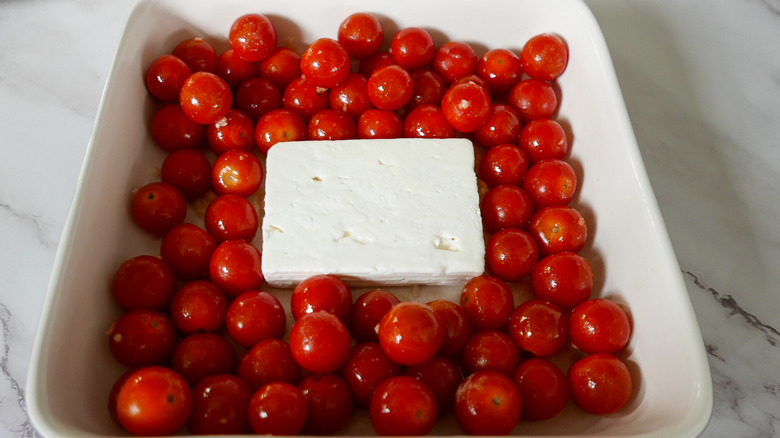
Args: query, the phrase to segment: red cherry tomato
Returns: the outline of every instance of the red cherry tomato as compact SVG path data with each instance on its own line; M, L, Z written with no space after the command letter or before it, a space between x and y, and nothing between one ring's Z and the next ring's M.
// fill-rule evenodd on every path
M108 334L110 351L115 359L120 363L131 368L135 367L166 364L174 349L177 341L176 329L172 321L164 314L155 310L140 309L129 311L118 317L111 326Z
M286 328L286 315L278 299L269 293L264 291L251 290L240 294L230 303L227 312L225 326L230 337L238 344L246 348L250 348L266 339L275 338L280 338L284 335Z
M175 46L171 53L184 61L193 73L200 71L214 72L217 60L217 53L214 47L207 41L202 38L194 37L182 41Z
M369 77L376 71L384 67L392 65L398 65L398 64L392 54L387 51L380 50L360 60L358 71L365 76Z
M402 365L412 365L424 362L435 356L442 344L444 335L444 331L434 310L428 305L415 302L402 302L389 310L382 319L378 327L378 335L380 344L387 355L396 362Z
M531 162L535 162L545 159L563 159L566 155L568 151L568 140L565 132L562 126L556 121L549 119L537 119L530 122L522 128L518 144Z
M176 292L170 303L169 313L177 329L184 334L191 334L199 331L212 332L218 332L224 327L228 305L228 300L224 293L211 282L206 280L196 280L185 284Z
M522 70L520 58L514 52L501 48L488 50L480 59L477 66L477 73L486 83L488 87L494 95L499 95L507 93L522 77Z
M295 79L301 76L300 60L301 56L295 51L286 47L278 46L269 57L260 63L259 68L261 77L265 78L274 83L279 90L283 90Z
M421 381L433 391L436 399L439 414L451 411L455 398L455 393L463 380L463 376L459 367L455 360L444 356L435 356L435 357L421 364L406 367L405 374Z
M432 70L423 68L412 71L411 75L413 83L413 91L411 99L407 104L406 109L410 111L419 106L428 104L438 106L440 105L447 88L441 78Z
M376 328L382 318L392 307L401 301L393 294L382 289L375 289L364 293L358 297L354 304L350 320L351 331L354 338L359 342L378 341L378 336L376 332Z
M254 136L255 125L247 114L237 109L231 108L224 117L215 123L207 126L206 131L207 142L212 151L219 155L233 149L238 149L250 151L255 147Z
M351 390L346 381L337 374L321 374L306 376L298 385L308 405L308 414L306 423L303 430L304 433L320 435L334 435L344 428L351 419L354 409L354 402Z
M249 409L249 420L254 433L262 435L299 435L305 425L308 413L308 404L301 391L295 386L282 382L274 382L268 384L255 392L250 400Z
M411 138L449 138L453 137L455 133L454 129L445 116L441 108L432 104L423 104L416 107L408 113L404 121L404 132L406 137Z
M338 370L345 362L349 356L351 340L348 330L342 321L335 315L321 310L320 312L304 314L294 323L290 333L290 344L294 358L306 370L315 373L329 373Z
M340 25L338 31L338 40L347 52L351 58L361 59L373 54L380 48L384 38L384 33L382 25L374 15L362 12L350 14Z
M513 430L521 418L522 400L516 384L506 375L493 371L481 371L468 376L457 390L456 395L454 409L456 420L466 433L473 435L507 435Z
M543 33L530 38L523 47L520 57L523 70L532 78L548 81L553 80L560 76L566 68L568 61L568 48L565 42L559 37L555 35L547 33Z
M206 210L204 218L206 229L217 241L223 241L237 239L241 239L251 242L255 236L258 228L258 215L256 209L246 198L237 195L227 194L215 198L209 205Z
M509 376L514 372L520 363L520 353L512 337L506 333L501 331L488 329L476 333L472 335L465 347L462 360L465 375L471 374L478 371L496 371Z
M537 208L553 205L568 205L574 196L577 186L577 177L572 167L566 161L557 159L544 159L533 164L529 169L526 175L522 186Z
M166 233L162 241L160 252L162 257L171 267L179 278L185 280L191 280L207 276L211 258L216 248L218 242L207 231L195 225L188 223L184 223L174 227Z
M156 145L166 151L173 151L179 149L193 149L198 148L204 144L205 138L206 127L191 120L184 112L178 103L172 103L164 106L155 112L151 122L151 131L152 137Z
M607 353L598 353L585 357L572 364L567 373L571 397L577 406L594 415L604 415L617 412L624 408L630 400L633 392L633 380L627 367L619 358Z
M176 346L170 360L170 367L181 375L190 385L194 385L204 378L209 376L223 374L230 374L235 372L237 363L236 352L228 340L216 333L196 333L183 338Z
M585 258L578 254L570 252L560 252L541 259L534 268L531 275L532 289L537 296L554 303L565 310L569 310L591 297L593 286L593 275L590 265Z
M625 311L615 302L605 299L592 299L583 302L572 309L569 321L569 328L572 344L577 348L589 354L596 353L617 353L627 345L631 334L631 327L629 319Z
M548 255L563 251L578 252L585 246L588 234L587 224L582 216L576 209L566 206L551 206L540 209L531 220L529 227L529 232L538 246L541 255Z
M413 377L407 376L396 376L386 380L377 387L371 399L369 406L369 413L372 425L377 434L385 436L397 436L401 435L416 436L422 436L432 431L439 413L435 395L431 389L421 381Z
M250 79L258 76L259 72L258 64L254 62L250 62L243 59L232 49L228 49L219 55L215 71L216 75L223 79L230 89L235 91L242 83Z
M518 386L523 402L522 417L527 420L538 421L552 418L565 408L569 398L568 382L564 373L555 365L546 359L532 358L523 362L512 375L512 379Z
M483 197L480 207L484 228L489 232L493 233L506 228L526 229L535 211L532 199L524 189L511 184L505 184L491 188Z
M535 79L526 79L519 82L509 91L508 102L517 112L523 120L527 121L539 119L549 119L555 114L558 104L558 99L555 91L549 83Z
M258 158L250 152L243 150L235 149L226 151L218 157L212 168L212 187L215 192L220 195L231 194L248 197L255 193L261 185L264 175L263 167Z
M229 240L220 243L214 251L209 264L209 277L215 284L229 296L236 296L243 292L256 289L263 283L264 277L261 271L261 253L254 245L243 240Z
M136 435L173 435L185 426L191 414L193 404L191 391L184 378L171 369L159 366L151 366L137 369L130 374L119 389L117 397L117 413L120 424L129 432Z
M265 114L282 107L282 96L280 90L271 80L261 77L253 77L242 82L238 87L235 93L234 107L246 114L253 123L253 129L258 120Z
M160 182L154 182L141 187L133 194L131 208L133 218L138 226L145 231L156 236L162 236L175 226L183 222L186 215L186 202L181 192L171 185Z
M409 71L428 66L431 62L434 56L435 48L433 40L430 34L424 29L417 27L409 27L400 30L394 35L391 41L391 52L396 62L401 66Z
M267 154L268 150L278 142L306 140L307 136L307 129L306 124L299 114L292 110L288 109L276 109L262 116L256 125L255 136L256 143L259 149L263 154Z
M460 296L460 305L467 316L471 327L475 330L498 329L505 327L514 308L514 298L508 284L496 277L482 275L472 279L464 286Z
M329 89L317 86L307 80L303 77L299 77L291 82L284 90L282 96L282 103L283 107L294 111L306 122L316 113L329 107Z
M357 125L357 132L358 138L365 139L380 139L399 138L404 135L404 122L399 115L394 112L390 111L374 109L370 109L360 114Z
M245 14L236 19L231 26L228 37L231 48L243 59L249 62L259 62L264 60L272 54L277 45L277 35L275 27L268 17L258 14Z
M510 319L509 332L521 350L527 351L537 357L550 357L562 351L569 341L568 331L568 321L565 312L553 303L540 299L532 299L521 304L514 311Z
M312 43L301 56L301 70L307 81L318 87L327 88L332 88L343 82L349 74L350 70L350 62L349 55L339 42L330 38L320 38Z
M522 230L511 228L506 228L497 232L490 237L486 246L486 257L488 266L495 276L506 281L518 280L530 274L539 257L539 249L530 234Z
M498 145L506 143L515 144L518 140L522 127L521 121L515 110L511 106L503 104L493 104L490 108L489 115L482 127L475 131L475 136L479 144L485 148L491 148Z
M370 75L367 85L367 90L370 101L376 108L389 111L395 111L405 106L411 99L413 92L413 85L412 78L408 71L399 65L390 65L377 70Z
M151 63L145 77L145 83L150 94L157 99L163 102L177 103L179 98L179 93L184 82L192 73L191 71L183 60L173 55L162 55Z
M188 149L173 150L165 159L162 164L161 171L161 181L171 185L180 191L186 201L193 201L205 195L211 187L211 166L208 160L202 152L198 150Z
M518 146L511 144L500 144L489 149L482 157L479 163L478 172L479 178L491 188L504 184L521 185L529 166L527 157Z
M335 315L344 322L349 321L352 310L352 296L350 288L338 277L331 275L317 275L303 280L294 288L291 299L291 307L292 315L296 320L307 314L325 311Z
M348 115L342 111L337 109L324 109L311 116L307 127L308 137L311 140L347 140L357 138L357 128L353 119Z
M248 407L252 394L252 390L246 382L234 375L217 375L204 378L192 389L193 401L192 413L187 424L188 429L192 434L209 435L247 434L251 432L248 416Z
M441 107L444 114L449 123L457 130L461 132L468 133L476 131L483 127L488 120L490 116L491 103L490 96L486 88L471 82L453 84L443 96Z
M214 123L226 115L232 105L232 93L228 84L221 78L215 74L207 72L197 72L188 77L181 88L179 100L182 109L186 116L196 123L206 125Z
M283 382L291 384L297 384L301 374L301 370L292 355L289 344L280 339L268 338L257 343L242 357L238 367L238 375L243 379L255 390L260 388L271 382Z
M446 85L465 76L475 73L477 68L478 60L473 48L465 42L450 41L445 43L435 50L432 62L432 68L441 78Z
M115 273L112 282L112 295L119 306L125 310L142 309L147 309L163 311L167 308L176 290L176 275L169 265L159 257L141 255L123 261Z
M440 348L437 354L448 357L456 358L460 356L472 333L471 325L469 317L464 309L460 305L448 300L440 299L427 303L435 312L444 330L444 337Z
M341 111L347 114L354 120L358 120L363 113L373 108L373 105L370 100L367 87L368 79L360 73L350 73L344 81L332 88L329 97L330 107Z
M390 359L385 353L378 342L364 342L353 346L348 357L340 371L342 376L350 386L356 405L367 407L374 391L379 384L388 378L402 374L401 366Z

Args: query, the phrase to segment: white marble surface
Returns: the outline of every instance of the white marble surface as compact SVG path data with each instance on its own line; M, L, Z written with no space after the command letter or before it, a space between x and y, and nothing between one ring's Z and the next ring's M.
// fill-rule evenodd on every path
M714 387L713 415L702 437L767 437L780 435L780 256L780 194L780 37L780 2L776 0L711 1L652 0L629 2L589 0L590 5L606 36L639 144L690 294L708 351ZM133 1L0 0L0 286L0 436L37 436L26 416L24 390L32 343L53 262L112 57Z

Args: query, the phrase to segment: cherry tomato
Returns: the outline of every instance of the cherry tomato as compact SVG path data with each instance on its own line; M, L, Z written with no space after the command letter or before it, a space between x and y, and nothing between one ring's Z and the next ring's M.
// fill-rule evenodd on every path
M479 163L478 172L479 178L491 188L504 184L521 185L529 166L527 157L518 146L511 144L500 144L489 149L482 157Z
M232 105L232 93L230 88L224 80L215 74L207 72L197 72L188 77L181 88L179 100L182 109L186 116L196 123L206 125L214 123L226 115Z
M207 41L202 38L194 37L182 41L175 46L171 53L185 62L190 70L194 73L200 71L214 72L216 67L217 59L217 53L214 47Z
M497 329L505 327L514 309L514 298L508 284L496 277L481 275L470 280L464 287L460 296L460 304L468 318L470 325L474 330Z
M537 357L550 357L562 351L569 341L567 317L563 310L554 304L541 299L532 299L521 304L514 311L510 319L509 332L521 350L527 351Z
M629 319L625 311L615 302L605 299L590 299L579 304L572 309L569 321L569 328L572 344L577 348L589 354L596 353L617 353L627 345L631 334L631 327Z
M488 87L494 95L499 95L507 93L522 77L522 70L520 58L513 52L509 50L500 48L487 51L480 59L477 66L477 73L486 83Z
M471 326L467 313L461 306L449 300L440 299L427 303L435 312L444 330L444 337L440 348L437 354L448 357L460 357L461 354L472 333Z
M571 397L577 406L594 415L604 415L617 412L624 408L630 400L633 392L633 384L631 375L627 367L619 358L607 353L596 353L579 360L572 364L568 371L567 375Z
M493 371L481 371L468 376L457 390L454 407L455 416L458 423L466 433L473 435L507 435L513 430L521 418L522 400L516 384L506 375Z
M342 321L335 315L328 312L321 311L302 315L294 324L290 334L290 344L294 358L306 370L315 373L329 373L338 370L345 362L349 356L351 339L348 330Z
M181 192L169 184L158 182L154 182L141 187L133 194L131 208L132 217L141 229L156 236L162 236L175 226L183 222L186 215L186 202Z
M413 83L413 91L412 96L406 106L406 109L410 111L419 106L428 104L438 106L440 105L447 88L441 78L432 70L423 68L412 71L411 75Z
M296 141L305 140L307 136L307 129L306 124L301 116L293 110L287 109L276 109L262 116L257 123L255 133L255 138L258 148L263 154L267 154L268 150L274 145L279 142L288 141Z
M320 435L333 435L343 429L351 419L354 409L354 402L351 390L346 381L337 374L321 374L306 376L298 385L308 405L308 414L306 423L303 430L304 433Z
M389 358L385 353L378 342L365 342L357 344L351 348L350 353L340 372L349 385L356 403L360 406L367 407L374 391L381 382L391 377L401 375L401 366Z
M254 245L243 240L229 240L220 243L214 251L209 264L209 277L219 288L229 296L236 296L243 292L256 289L263 283L264 277L261 271L261 253Z
M546 118L547 119L551 118L557 110L558 102L557 96L551 85L547 82L535 79L526 79L519 82L509 91L508 102L517 112L523 120L527 121Z
M441 108L432 104L423 104L416 107L408 113L404 121L404 132L406 137L411 138L449 138L454 137L455 131L445 116Z
M331 108L340 110L348 115L354 120L358 120L363 113L373 108L373 105L370 100L367 89L368 79L360 73L350 73L344 81L332 88L329 97L329 102Z
M348 321L352 311L352 296L350 288L338 277L331 275L316 275L302 281L294 288L291 299L291 305L292 315L296 320L307 314L325 311L333 314L343 321Z
M350 322L351 331L354 338L359 342L378 341L378 336L376 332L376 328L382 318L392 307L401 301L393 294L382 289L375 289L364 293L355 301L351 315Z
M463 354L463 366L465 374L470 374L479 371L496 371L509 376L514 372L520 363L520 354L517 346L511 336L504 332L496 330L488 329L473 334L466 345Z
M211 282L206 280L196 280L185 284L176 292L170 303L169 314L177 329L184 334L189 334L201 331L208 332L218 332L224 327L228 305L228 300L224 293Z
M415 302L402 302L389 310L382 319L378 327L378 335L380 344L387 355L396 362L402 365L412 365L424 362L435 356L441 346L444 336L444 330L434 310L428 305Z
M249 62L260 62L271 56L277 45L277 35L275 27L268 17L258 14L251 13L240 16L236 19L231 26L228 37L231 48L243 59Z
M568 141L565 131L559 123L550 119L537 119L530 122L522 128L518 144L531 162L535 162L545 159L563 159L566 155L568 151Z
M358 71L362 75L369 77L376 71L384 67L392 65L398 65L398 64L392 54L387 51L380 50L360 60Z
M538 259L539 251L536 244L530 235L521 229L506 228L497 232L490 237L486 248L488 265L493 274L502 280L509 281L519 280L531 272Z
M391 41L391 52L396 62L405 69L410 71L416 69L425 67L429 65L433 59L435 49L433 40L430 34L424 29L417 27L408 27L398 31L393 37Z
M248 197L255 193L260 186L262 182L264 175L263 167L258 158L249 151L237 149L233 149L225 152L218 157L212 168L212 188L218 195L233 194L245 197Z
M568 48L565 42L559 37L555 35L547 33L543 33L530 38L523 47L520 57L523 70L532 78L547 81L553 80L560 76L566 68L568 61Z
M299 435L305 425L308 414L308 404L301 391L295 386L282 382L274 382L266 385L255 392L250 401L249 408L249 418L251 427L256 434L265 435Z
M220 54L218 58L216 67L215 74L224 80L231 90L235 90L244 82L250 79L258 76L259 72L258 64L254 62L250 62L243 59L232 49L229 49Z
M249 349L265 339L280 338L284 335L286 328L286 315L278 299L269 293L264 291L251 290L240 294L230 303L227 312L225 326L230 337L238 344Z
M445 43L435 50L432 62L432 68L441 78L446 85L462 77L475 73L477 68L478 60L477 56L472 47L464 42L450 41Z
M193 201L205 195L211 187L211 166L208 160L202 152L198 150L188 149L173 150L165 159L162 164L161 171L161 181L171 185L180 191L186 201Z
M308 81L303 77L299 77L291 82L284 90L282 96L282 103L283 107L295 111L306 123L316 113L329 107L329 89L317 86Z
M320 38L312 43L301 56L301 70L307 81L318 87L327 88L335 87L346 79L350 71L350 60L348 54L338 41L330 38Z
M532 199L524 189L511 184L505 184L491 188L483 197L480 207L484 228L489 232L493 233L506 228L526 229L535 211Z
M376 108L384 110L393 111L397 110L405 106L411 99L413 92L413 83L412 78L408 71L399 65L390 65L374 71L369 78L367 84L367 90L370 101Z
M179 278L185 280L191 280L207 276L211 258L218 242L205 230L195 225L188 223L184 223L174 227L166 233L162 241L160 252L162 257L171 267Z
M578 254L570 252L561 252L543 258L536 264L531 275L532 289L537 296L554 303L565 310L569 310L588 299L591 295L593 287L593 275L590 265L585 258Z
M206 131L207 142L212 151L219 155L233 149L238 149L247 151L251 151L255 146L254 135L255 125L248 115L237 109L231 108L224 117L215 123L207 126Z
M435 396L438 408L440 414L451 410L453 406L457 389L463 381L463 377L460 369L457 363L451 358L440 356L435 357L421 364L406 367L405 374L421 381L432 390Z
M256 209L246 198L237 195L227 194L215 198L209 205L206 210L204 218L206 229L219 242L228 240L241 239L251 242L255 236L258 228L258 215Z
M184 61L173 55L162 55L151 63L145 77L146 86L150 94L157 99L163 102L168 102L177 103L179 98L179 93L184 82L192 73Z
M278 46L269 57L260 63L259 68L261 77L266 78L276 85L279 90L283 90L295 79L302 75L300 65L301 56L295 51L289 48Z
M531 220L529 227L529 232L538 246L541 255L548 255L563 251L578 252L585 246L588 234L587 225L583 217L576 209L566 206L551 206L540 209Z
M308 138L311 140L347 140L357 138L357 128L355 123L351 117L342 111L337 109L324 109L311 116L307 128Z
M119 390L117 397L117 413L120 424L129 432L136 435L173 435L185 426L192 411L192 393L184 378L171 369L159 366L150 366L134 370L127 378Z
M124 372L113 384L109 394L108 404L108 410L111 417L117 424L121 426L121 424L119 421L117 407L117 401L120 390L129 377L137 369L131 369Z
M441 107L444 114L449 123L457 130L461 132L468 133L476 131L485 125L490 116L491 102L489 94L485 88L470 82L452 85L447 91L443 97Z
M183 338L176 346L170 360L170 367L181 375L191 386L196 384L205 377L222 374L230 374L235 372L237 363L236 352L228 340L216 333L196 333Z
M204 378L192 389L193 401L192 413L187 424L188 429L192 434L206 435L248 434L251 430L248 417L248 406L252 395L252 391L248 384L239 377L232 375L216 375Z
M521 121L515 110L511 106L504 104L493 104L490 108L489 115L483 126L475 131L475 136L478 142L482 147L489 148L502 144L507 143L515 144L518 140L522 127Z
M338 40L347 52L351 58L362 59L376 52L380 47L384 38L384 33L382 25L376 17L369 13L359 12L349 15L340 25L338 31Z
M164 314L157 311L145 309L129 310L117 318L112 325L108 334L110 351L115 359L120 363L131 368L135 367L166 364L174 349L177 341L176 329L172 321Z
M512 379L518 386L523 402L522 417L527 420L538 421L552 418L565 408L569 398L568 382L564 373L555 365L546 359L532 358L523 362L512 375Z
M369 413L372 425L377 434L385 436L422 436L432 431L439 413L435 395L431 389L421 381L413 377L407 376L398 376L387 379L376 388L369 405Z
M553 205L567 205L571 202L577 187L577 177L572 167L566 161L557 159L544 159L533 164L529 169L526 175L522 186L537 208Z
M206 127L191 120L184 112L178 103L172 103L164 106L155 112L151 122L151 131L152 137L156 145L166 151L173 151L179 149L193 149L198 148L204 144L205 138Z
M166 309L176 291L176 275L169 265L160 258L148 255L141 255L123 261L115 273L112 282L112 295L119 306L124 310L147 309L162 311Z
M297 384L301 374L300 366L295 361L288 343L280 339L268 338L257 343L242 357L238 367L238 375L248 383L252 388L256 390L272 382L283 382L291 384Z
M360 114L357 125L357 132L358 138L365 139L380 139L399 138L404 135L404 122L399 115L391 111L374 109L370 109Z

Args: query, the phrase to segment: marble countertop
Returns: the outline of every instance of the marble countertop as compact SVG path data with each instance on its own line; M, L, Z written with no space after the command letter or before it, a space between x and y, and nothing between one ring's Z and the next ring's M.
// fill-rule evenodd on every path
M697 2L693 0L649 0L637 1L587 0L608 42L635 133L677 256L703 336L713 380L714 404L711 419L702 437L766 437L780 435L780 207L780 49L780 1L758 0ZM26 415L24 390L32 346L52 266L108 72L124 24L134 0L100 1L0 0L0 280L0 436L37 436Z

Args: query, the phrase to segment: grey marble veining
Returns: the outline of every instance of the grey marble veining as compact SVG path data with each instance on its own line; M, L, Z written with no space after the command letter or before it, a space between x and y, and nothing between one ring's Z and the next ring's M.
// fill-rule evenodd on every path
M587 0L605 35L647 170L667 226L703 336L712 373L714 396L713 415L702 437L766 437L780 436L780 269L780 133L780 0L711 1L646 0L630 2ZM37 437L25 413L24 389L32 344L53 262L107 74L122 28L133 2L129 0L115 2L30 0L0 2L0 280L0 436Z

